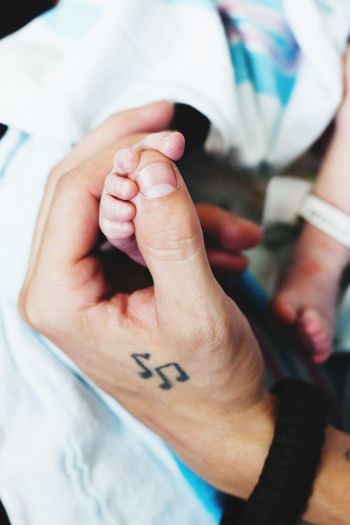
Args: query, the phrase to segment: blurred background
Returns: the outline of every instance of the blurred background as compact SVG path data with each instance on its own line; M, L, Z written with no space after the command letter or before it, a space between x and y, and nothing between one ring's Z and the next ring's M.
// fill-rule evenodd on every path
M21 0L12 0L8 2L3 1L1 4L0 19L0 39L20 28L34 18L39 14L56 4L56 0L29 0L25 1Z

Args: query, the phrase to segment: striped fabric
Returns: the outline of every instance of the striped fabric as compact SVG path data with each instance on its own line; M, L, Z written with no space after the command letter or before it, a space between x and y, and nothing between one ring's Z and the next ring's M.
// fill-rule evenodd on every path
M289 27L283 7L283 0L217 0L228 39L235 81L237 85L237 94L241 108L249 108L246 114L248 119L250 113L255 109L266 124L266 130L267 142L272 144L276 137L286 107L292 94L296 81L301 53L294 36Z
M285 110L291 97L296 82L302 54L299 46L289 26L282 0L162 0L172 4L193 5L218 11L221 17L226 34L232 63L233 73L232 81L236 84L239 104L243 111L244 118L248 118L253 113L258 113L262 121L266 123L267 142L272 144L276 137Z
M237 85L249 82L252 86L255 92L276 97L279 101L282 108L286 106L292 93L296 80L300 55L300 49L288 25L284 11L282 0L219 0L219 6L229 41L232 60Z

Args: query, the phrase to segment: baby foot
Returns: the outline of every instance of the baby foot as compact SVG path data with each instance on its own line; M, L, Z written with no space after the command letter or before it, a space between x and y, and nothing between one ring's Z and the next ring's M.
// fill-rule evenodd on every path
M284 322L295 325L298 334L302 343L313 351L313 361L320 364L330 356L335 320L335 311L339 285L339 281L348 258L347 249L325 234L309 224L306 224L292 256L289 267L283 277L273 302L276 313Z
M152 149L160 153L157 177L160 183L165 183L164 156L173 161L178 160L182 156L184 149L184 138L180 133L167 131L148 135L138 144L132 148L119 150L114 158L112 173L106 179L100 205L100 226L102 231L112 245L122 251L139 264L146 265L138 247L134 233L134 221L136 210L133 200L137 195L139 190L133 174L137 168L141 150ZM261 231L258 226L227 211L209 204L198 204L196 207L205 237L208 259L213 268L223 271L238 272L247 269L248 260L240 251L254 247L261 240Z
M102 231L112 245L125 253L132 259L141 264L145 264L136 242L133 218L135 218L136 209L132 201L138 194L139 189L135 181L127 177L135 171L138 165L140 152L147 149L155 150L174 161L178 160L183 156L185 141L181 133L165 131L148 135L132 148L123 149L117 152L113 160L113 169L106 179L100 205L100 226ZM160 180L162 176L161 170L159 174Z

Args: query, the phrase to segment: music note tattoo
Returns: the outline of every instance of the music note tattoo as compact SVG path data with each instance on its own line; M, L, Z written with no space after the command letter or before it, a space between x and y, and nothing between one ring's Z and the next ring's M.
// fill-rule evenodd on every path
M175 381L180 382L184 382L190 379L190 377L183 369L178 363L173 362L160 366L154 368L155 373L161 378L162 382L158 387L164 390L170 390L174 385L167 376L163 370L167 368L173 367L177 373L177 376L175 377ZM135 361L142 371L139 372L139 376L144 379L148 379L153 377L154 373L149 367L145 365L144 360L149 360L151 356L147 353L143 354L138 354L137 353L130 355Z
M148 379L148 378L152 377L153 374L151 370L145 365L141 362L141 359L146 359L146 360L150 359L150 354L146 353L147 354L132 354L131 356L141 368L143 372L139 372L140 377L144 379Z
M178 374L179 375L175 378L177 382L183 382L188 381L189 377L185 371L181 368L179 364L175 363L171 363L161 366L155 368L155 370L160 377L163 381L159 386L159 388L161 388L165 390L167 390L171 389L173 385L172 384L165 374L165 373L160 370L162 370L169 367L173 367L177 370Z

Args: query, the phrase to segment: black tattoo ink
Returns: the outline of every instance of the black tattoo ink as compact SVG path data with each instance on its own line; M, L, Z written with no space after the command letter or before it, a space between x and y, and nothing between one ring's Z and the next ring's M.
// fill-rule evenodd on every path
M174 386L167 376L163 370L167 368L173 367L177 373L175 380L178 382L184 382L190 379L190 377L183 369L179 364L174 362L170 363L160 366L154 368L154 372L142 362L144 360L149 360L151 356L147 353L145 354L132 354L131 356L142 370L139 374L140 378L147 379L153 377L155 371L155 373L161 378L162 382L158 387L164 390L170 390Z
M350 461L350 449L346 451L345 456L347 461Z
M141 362L141 359L147 359L147 361L150 357L150 354L146 353L147 354L132 354L131 356L141 368L143 371L138 374L144 379L148 379L149 378L153 375L151 370Z
M169 367L174 367L178 373L178 376L175 378L177 382L183 382L188 381L189 377L185 371L181 368L179 364L175 363L171 363L158 367L155 368L155 369L158 375L159 375L163 382L159 385L159 388L163 388L161 389L167 390L171 389L173 385L172 384L165 374L165 373L160 370L162 370Z

